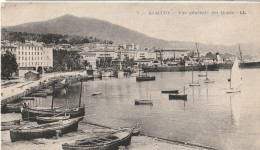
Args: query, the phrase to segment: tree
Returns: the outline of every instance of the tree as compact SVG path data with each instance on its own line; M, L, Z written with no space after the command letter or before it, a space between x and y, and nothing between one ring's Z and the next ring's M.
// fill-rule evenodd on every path
M10 52L8 51L7 50L6 54L1 54L1 78L6 78L8 79L11 75L13 73L18 71L18 64L17 64L15 56Z

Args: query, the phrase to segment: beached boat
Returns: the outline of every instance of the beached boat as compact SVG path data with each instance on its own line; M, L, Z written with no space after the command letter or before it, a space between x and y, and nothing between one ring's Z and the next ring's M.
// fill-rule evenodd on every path
M36 118L36 122L39 124L43 124L47 123L56 122L63 120L67 120L70 119L70 115L66 115L66 114L63 116L59 116L45 117L41 117L37 116Z
M47 97L47 93L45 92L38 92L30 94L31 96L36 97Z
M99 92L96 92L91 94L92 96L101 95L103 93Z
M21 100L35 100L35 97L21 97Z
M36 121L36 117L38 116L45 117L60 116L64 116L65 114L69 114L71 119L72 118L73 118L85 116L85 105L81 106L81 102L82 88L82 79L81 82L81 87L80 94L79 103L78 107L74 108L73 108L69 110L66 109L65 111L63 110L57 110L53 109L53 100L52 98L52 103L51 110L39 110L31 108L30 108L27 106L24 107L21 114L22 114L22 119L25 120Z
M33 126L29 125L21 126L10 130L10 133L11 141L14 142L22 140L30 140L38 138L51 138L57 134L57 131L59 135L65 134L74 131L75 131L78 129L78 125L79 121L83 119L83 117L79 117L81 118L76 118L67 120L59 121L60 122L49 123L41 125L37 125Z
M153 102L150 100L135 100L135 105L153 105Z
M45 117L51 117L56 115L60 116L64 116L65 112L66 113L70 115L70 118L74 118L84 116L85 114L85 106L81 106L83 107L76 107L76 108L65 111L63 110L39 110L31 108L25 107L27 108L23 108L21 115L23 120L36 121L36 117L38 116Z
M23 104L21 103L16 103L14 104L6 104L5 112L8 113L21 113L21 109L23 108Z
M240 85L242 80L241 74L238 64L238 62L237 57L234 62L231 70L230 77L231 81L230 82L230 86L227 92L228 93L237 93L241 91L239 88Z
M142 125L138 125L134 127L133 131L132 136L138 136L139 135L141 131Z
M113 134L88 138L77 140L73 143L69 144L68 143L62 144L62 149L65 150L115 150L119 149L119 146L129 146L131 142L132 134L133 130L129 131L131 132L124 131L120 131Z
M14 121L2 122L1 123L1 131L9 130L14 128L20 125L20 120L12 120Z
M161 91L161 93L174 93L176 94L180 91L178 90L167 90L165 91Z

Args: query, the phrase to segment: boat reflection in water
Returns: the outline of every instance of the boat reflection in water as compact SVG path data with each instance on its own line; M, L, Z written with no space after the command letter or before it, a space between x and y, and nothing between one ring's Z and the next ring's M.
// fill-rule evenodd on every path
M240 124L240 118L241 106L242 100L238 98L234 98L237 96L238 96L240 95L233 94L229 96L231 97L230 98L231 118L232 124L236 126L238 128Z

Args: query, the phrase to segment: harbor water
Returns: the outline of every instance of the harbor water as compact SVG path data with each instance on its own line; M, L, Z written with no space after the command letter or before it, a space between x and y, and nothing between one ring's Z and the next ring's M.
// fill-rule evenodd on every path
M199 74L205 74L205 72L193 72L194 81L199 80L201 86L189 87L192 77L192 72L168 72L148 73L157 77L155 81L141 82L136 82L135 77L107 78L103 78L103 80L92 81L83 83L82 104L86 105L86 116L84 120L112 127L118 127L134 125L139 121L143 126L142 133L145 134L195 144L213 147L219 149L260 149L260 89L260 69L242 69L242 85L240 86L241 92L234 94L226 94L229 87L227 80L230 75L230 70L224 70L208 72L208 77L216 81L213 83L203 83L204 77L198 77ZM63 91L55 97L54 106L59 106L66 107L67 103L69 107L77 106L80 93L80 82L72 85L65 91ZM188 96L187 101L177 100L169 100L168 94L162 94L161 90L174 90L176 89L183 90L185 85L185 92ZM135 99L150 99L154 102L152 106L134 105ZM92 96L90 93L101 92L101 95Z

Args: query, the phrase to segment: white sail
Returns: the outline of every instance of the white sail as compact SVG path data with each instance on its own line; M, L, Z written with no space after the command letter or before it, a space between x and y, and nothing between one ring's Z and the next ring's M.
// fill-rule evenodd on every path
M231 72L231 81L230 88L233 89L237 89L241 84L241 79L242 81L241 75L241 71L240 71L237 58L236 58L233 64Z

